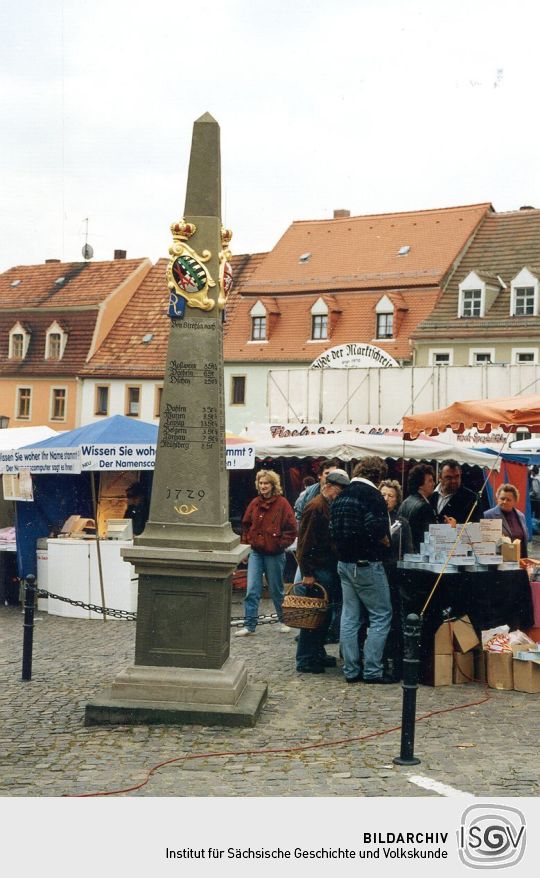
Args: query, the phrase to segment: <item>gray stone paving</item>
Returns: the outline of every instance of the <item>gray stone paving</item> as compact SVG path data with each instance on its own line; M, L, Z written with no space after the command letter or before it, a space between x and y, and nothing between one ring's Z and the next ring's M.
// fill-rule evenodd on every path
M294 634L280 634L275 625L260 626L254 638L232 638L232 654L246 659L252 678L269 682L269 698L258 725L252 729L205 728L201 726L84 728L84 704L121 669L133 662L135 623L111 620L106 622L64 619L38 613L34 638L33 681L21 682L22 614L19 608L0 607L0 796L59 796L124 789L143 782L152 766L182 756L213 754L203 758L171 762L158 770L143 788L125 795L150 796L422 796L435 794L409 782L411 772L479 796L537 796L540 791L540 765L538 759L539 696L489 690L489 701L430 718L417 724L415 753L423 762L413 769L394 766L391 759L399 753L400 731L327 747L328 743L353 739L401 725L401 686L346 685L338 667L321 676L299 675L294 670ZM482 700L486 693L481 685L418 688L418 714ZM244 751L301 747L307 744L323 746L286 753L248 753ZM234 595L233 616L241 615L240 597ZM336 645L327 649L337 655ZM271 612L268 602L261 609Z

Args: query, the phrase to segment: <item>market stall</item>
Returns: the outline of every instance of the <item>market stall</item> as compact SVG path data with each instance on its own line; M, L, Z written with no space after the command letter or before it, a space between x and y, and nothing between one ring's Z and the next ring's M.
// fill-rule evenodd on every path
M444 539L443 525L431 526L418 555L406 556L396 572L395 584L401 589L405 612L422 612L424 616L424 652L432 642L432 635L441 622L444 609L458 615L466 614L478 633L494 626L506 625L511 629L529 629L535 624L529 576L519 565L516 557L505 551L499 523L491 520L485 535L482 531L485 521L477 525L467 525L447 539L446 548L436 541ZM510 434L518 427L526 427L533 432L540 432L540 396L524 397L457 402L443 410L407 416L403 420L404 433L411 438L427 433L435 437L449 428L458 434L472 427L485 434L497 426ZM499 473L490 477L495 488L504 481L512 479L521 486L521 510L527 512L526 465L503 454ZM479 529L475 543L473 528Z
M15 500L20 498L19 488L21 483L15 484L10 477L3 478L2 497L0 501L0 604L18 603L19 597L19 589L16 550L15 521L16 516L15 505ZM57 435L54 430L46 426L32 426L0 429L0 461L6 452L11 455L14 451L32 442L36 442Z
M48 590L60 596L131 612L137 609L137 580L132 566L122 559L121 550L133 543L131 533L122 526L132 485L137 485L148 509L157 442L158 426L122 416L113 416L63 434L3 453L0 462L1 471L16 478L21 472L32 474L33 496L31 502L17 502L17 550L20 575L37 574L38 584L47 582ZM227 466L230 470L254 464L254 450L249 444L230 436L227 440ZM88 618L98 617L97 613L51 599L47 608L50 613Z

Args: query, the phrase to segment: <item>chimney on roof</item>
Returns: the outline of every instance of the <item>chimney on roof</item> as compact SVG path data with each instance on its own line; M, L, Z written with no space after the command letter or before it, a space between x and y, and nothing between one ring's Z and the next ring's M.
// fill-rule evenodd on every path
M114 252L114 260L117 260L126 259L127 255L127 251L125 250L115 249Z
M45 264L58 263L62 262L61 261L60 259L54 258L50 258L45 260Z
M344 209L334 209L333 216L333 218L346 218L350 217L350 210Z

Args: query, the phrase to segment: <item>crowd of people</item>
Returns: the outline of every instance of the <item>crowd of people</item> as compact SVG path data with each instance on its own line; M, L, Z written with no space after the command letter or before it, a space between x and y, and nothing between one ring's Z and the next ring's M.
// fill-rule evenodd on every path
M392 603L387 573L405 553L417 552L430 524L445 523L455 526L484 518L501 520L503 535L520 540L522 557L527 557L528 534L525 517L516 507L520 494L514 484L502 483L496 493L496 506L483 512L478 495L462 484L462 466L454 459L442 461L437 482L433 466L418 463L409 471L405 501L398 481L387 478L387 465L382 458L374 456L362 459L354 468L351 479L338 460L324 460L318 468L318 478L305 486L293 509L284 496L278 474L270 470L260 470L256 477L257 496L248 506L242 520L242 541L252 546L248 561L244 625L235 635L241 637L255 634L265 575L282 634L291 630L283 621L285 550L296 549L297 569L293 586L303 594L314 597L322 585L332 608L318 628L301 628L296 639L296 666L298 673L319 674L338 660L326 653L325 644L339 641L346 683L386 684L396 682L395 676L387 674L384 661L386 642L392 625Z

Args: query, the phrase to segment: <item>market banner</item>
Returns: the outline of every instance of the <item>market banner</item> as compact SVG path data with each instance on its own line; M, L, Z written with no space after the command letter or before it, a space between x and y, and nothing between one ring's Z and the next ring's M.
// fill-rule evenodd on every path
M97 443L65 448L34 448L0 451L0 473L16 474L23 469L33 474L77 474L88 471L128 471L153 470L155 465L156 446L150 443L132 444L104 444ZM235 438L226 440L226 466L227 470L242 469L253 469L255 465L255 445Z

